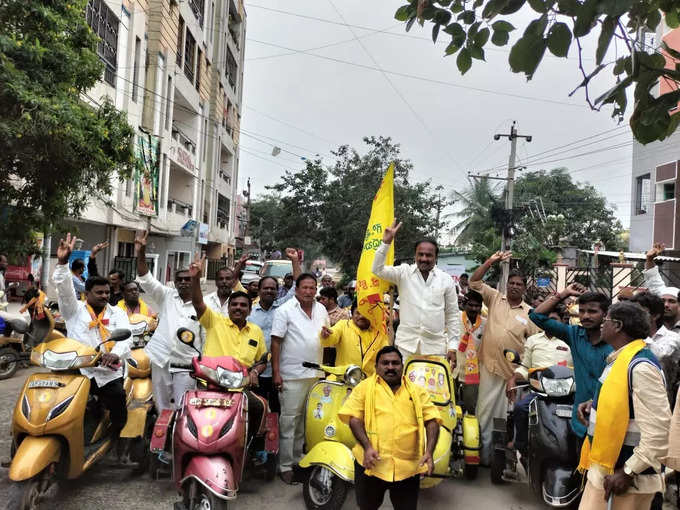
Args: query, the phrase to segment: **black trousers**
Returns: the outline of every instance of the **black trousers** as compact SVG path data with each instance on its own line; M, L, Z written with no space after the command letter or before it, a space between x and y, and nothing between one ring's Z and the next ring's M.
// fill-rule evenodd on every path
M420 479L419 475L403 480L396 482L388 482L373 476L366 475L363 467L355 461L355 492L358 506L360 510L376 510L382 505L385 492L389 490L390 496L390 500L393 506L394 510L416 510L418 499Z
M280 405L278 391L273 386L273 381L272 377L265 377L259 376L259 386L253 389L255 393L267 399L271 412L280 414Z
M91 384L90 393L97 396L99 400L110 413L111 429L111 437L117 438L127 422L127 416L126 397L123 385L123 378L121 377L99 387L94 377L90 379Z

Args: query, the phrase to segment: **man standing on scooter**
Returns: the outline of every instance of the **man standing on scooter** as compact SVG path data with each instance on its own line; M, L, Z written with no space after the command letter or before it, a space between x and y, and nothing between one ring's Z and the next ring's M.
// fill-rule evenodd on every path
M441 417L426 391L403 376L403 362L401 353L394 346L385 346L376 355L376 373L356 386L338 413L338 417L344 422L348 423L357 442L353 450L355 457L355 491L359 510L377 510L382 504L386 490L390 492L390 499L395 510L417 510L421 474L431 474L434 468L433 453L438 440Z
M460 331L460 313L458 305L456 286L451 276L436 267L436 263L439 249L435 239L423 239L415 244L415 265L385 266L386 259L390 246L403 223L395 223L384 229L382 245L376 250L372 268L372 272L378 277L398 285L400 305L400 321L394 344L405 359L413 354L436 355L446 356L453 370L456 364L456 355Z
M58 263L53 274L52 280L56 287L60 313L65 321L69 337L88 345L95 347L106 341L112 331L119 328L130 329L130 324L126 314L119 308L108 304L110 290L108 280L97 275L88 279L85 284L85 301L76 299L71 272L68 265L69 257L75 245L76 237L69 233L65 240L61 238L57 251ZM81 373L91 380L90 392L98 396L103 405L109 410L111 423L111 438L117 439L127 420L126 395L123 386L123 375L122 364L131 353L131 339L117 342L109 349L102 346L101 367L80 368Z
M579 470L588 471L586 483L579 510L605 510L608 500L613 497L611 508L615 510L648 510L656 492L663 492L662 462L668 451L668 433L671 417L663 374L657 359L647 347L644 339L649 336L649 317L647 311L636 304L626 302L612 305L601 327L601 338L615 350L607 357L607 365L597 383L592 401L582 403L578 408L578 415L583 424L588 426L587 437L583 445Z
M612 351L612 347L602 340L600 329L610 304L609 299L602 293L585 292L585 288L577 283L573 283L562 291L550 297L529 314L531 321L548 334L557 337L569 345L574 363L574 373L576 388L571 422L574 433L582 440L586 434L586 427L578 420L577 410L579 404L592 399L600 376L607 363L607 358ZM581 325L568 325L556 320L550 319L547 315L560 303L571 296L578 296L579 318Z
M164 409L175 409L179 407L182 397L186 391L195 388L195 380L191 378L189 369L179 367L189 365L196 353L192 348L183 344L177 337L176 333L181 328L189 328L195 335L197 349L202 349L204 335L202 328L198 322L191 299L191 277L188 270L178 270L175 274L175 289L162 285L151 273L146 262L146 246L148 235L148 230L134 239L137 256L137 280L143 289L159 307L159 323L152 337L144 349L152 364L152 382L155 406L159 413Z

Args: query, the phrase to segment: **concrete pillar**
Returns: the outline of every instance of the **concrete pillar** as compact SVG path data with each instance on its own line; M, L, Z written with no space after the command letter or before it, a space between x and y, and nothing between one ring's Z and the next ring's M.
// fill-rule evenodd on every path
M567 284L567 275L568 263L557 263L553 264L555 274L556 282L556 290L558 293L562 291L566 288Z

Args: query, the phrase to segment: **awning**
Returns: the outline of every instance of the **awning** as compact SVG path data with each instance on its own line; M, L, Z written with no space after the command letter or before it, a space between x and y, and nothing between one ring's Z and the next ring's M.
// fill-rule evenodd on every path
M596 252L592 250L586 250L578 249L579 252L584 253L601 256L609 257L618 259L620 256L620 252L612 251L600 251ZM626 260L646 260L646 254L642 253L624 252L623 255ZM660 261L676 262L680 262L680 258L676 257L664 256L658 256L654 259Z

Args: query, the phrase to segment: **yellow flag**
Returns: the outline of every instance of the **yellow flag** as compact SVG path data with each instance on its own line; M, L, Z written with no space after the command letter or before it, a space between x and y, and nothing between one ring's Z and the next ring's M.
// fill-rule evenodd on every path
M386 306L383 300L383 296L389 289L390 283L372 274L372 266L377 248L381 245L384 229L390 226L394 220L394 164L392 163L387 170L380 187L373 200L371 214L365 234L362 252L357 272L357 285L356 290L359 313L368 318L375 329L385 330ZM387 256L386 265L392 265L394 260L394 247L392 243Z

